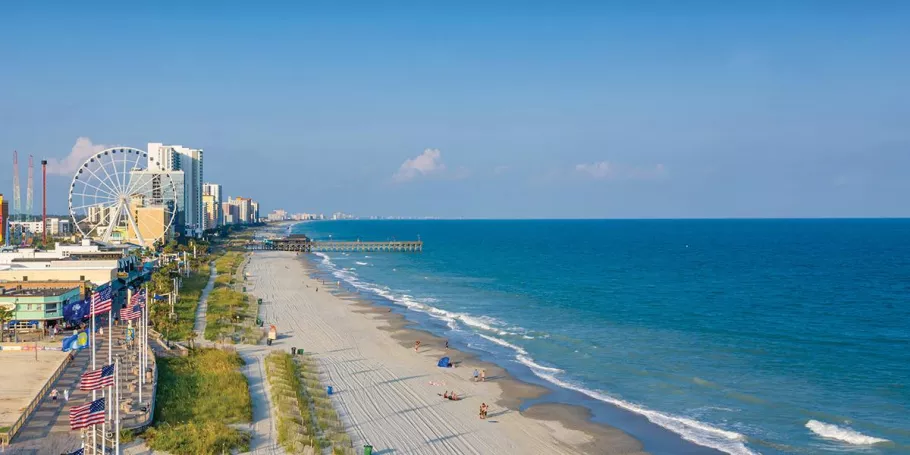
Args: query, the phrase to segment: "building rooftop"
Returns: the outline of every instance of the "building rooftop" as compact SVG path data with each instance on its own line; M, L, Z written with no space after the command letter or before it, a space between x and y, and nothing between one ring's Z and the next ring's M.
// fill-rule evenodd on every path
M1 297L47 297L60 296L72 291L74 288L45 288L41 289L8 289Z

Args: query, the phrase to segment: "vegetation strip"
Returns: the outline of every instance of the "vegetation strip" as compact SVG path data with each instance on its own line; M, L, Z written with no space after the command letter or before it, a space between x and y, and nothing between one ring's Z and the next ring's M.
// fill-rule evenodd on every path
M286 353L275 351L266 358L266 373L270 385L272 399L277 410L278 442L290 453L320 453L329 448L333 454L350 455L354 453L350 437L345 433L343 425L319 380L314 363L307 357L293 357Z
M145 431L145 438L150 448L169 452L175 455L206 454L249 450L251 435L247 432L233 428L229 424L248 423L252 421L252 407L247 380L240 370L244 363L240 356L235 352L216 349L198 349L190 351L189 356L158 358L159 369L158 405L155 417L155 426Z

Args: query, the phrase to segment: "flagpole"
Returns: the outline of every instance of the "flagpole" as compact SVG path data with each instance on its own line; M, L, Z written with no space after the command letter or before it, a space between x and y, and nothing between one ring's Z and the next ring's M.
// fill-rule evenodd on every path
M116 411L115 425L116 423L115 438L115 455L120 455L120 405L119 407L120 399L120 360L119 357L115 360L115 388L116 398L115 403Z
M135 338L139 347L138 358L139 380L139 398L140 406L142 403L142 390L144 387L144 352L143 339L144 311L143 307L140 307L141 314L140 316L141 320L137 320Z
M145 348L143 352L143 375L148 366L148 334L150 326L150 312L151 296L149 292L149 287L148 282L146 282L145 295L145 301L146 299L144 310L145 314L144 323L144 340Z
M96 359L95 320L96 316L95 311L95 299L94 292L98 292L96 288L93 292L90 305L91 323L91 338L92 360L92 369L96 370ZM97 453L97 437L96 424L92 424L92 454ZM92 389L92 401L97 400L97 391Z

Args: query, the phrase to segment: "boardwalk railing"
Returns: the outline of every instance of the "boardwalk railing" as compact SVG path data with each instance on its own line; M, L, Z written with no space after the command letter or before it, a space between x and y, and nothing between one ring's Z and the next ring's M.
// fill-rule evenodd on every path
M4 432L0 433L0 447L7 446L16 435L47 393L63 372L73 358L75 351L71 351L44 385L39 392L25 409L16 422Z

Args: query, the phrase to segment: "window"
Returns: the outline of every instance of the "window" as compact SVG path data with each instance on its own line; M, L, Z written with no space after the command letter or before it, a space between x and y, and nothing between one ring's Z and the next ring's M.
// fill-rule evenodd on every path
M28 281L28 277L27 276L23 276L22 282L23 281Z
M84 275L79 277L80 281L85 281L85 277Z
M45 307L45 312L48 313L56 313L59 306L55 303L52 304L47 304Z

